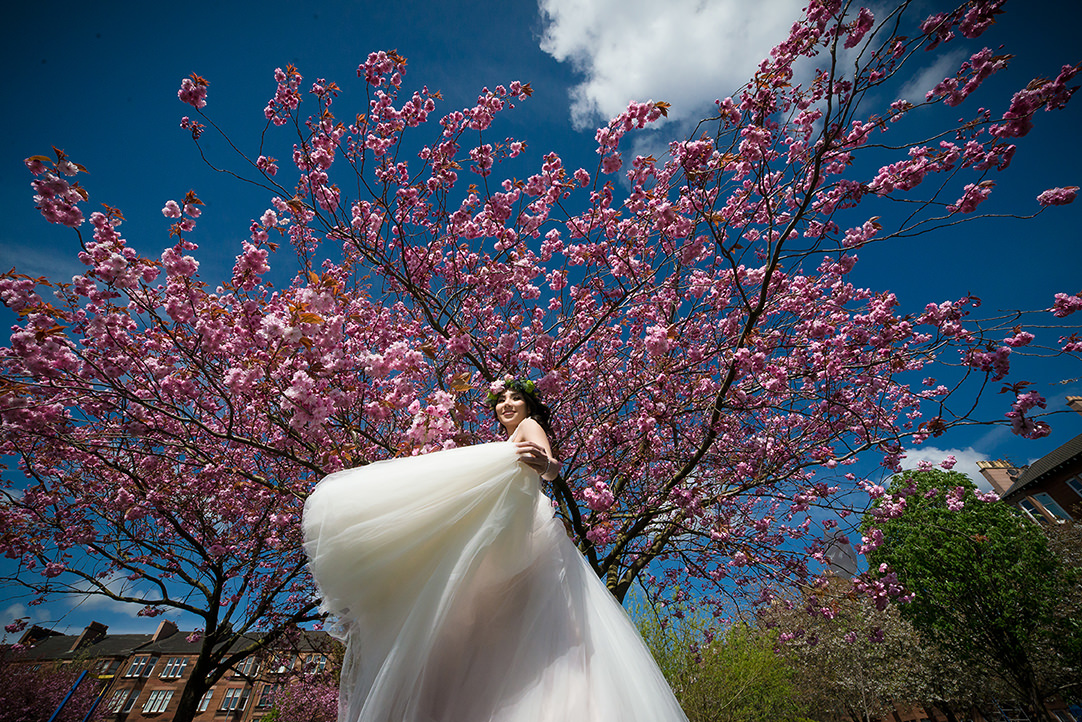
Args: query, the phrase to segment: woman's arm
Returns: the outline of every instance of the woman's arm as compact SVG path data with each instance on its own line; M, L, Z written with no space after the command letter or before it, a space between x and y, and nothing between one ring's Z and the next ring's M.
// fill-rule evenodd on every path
M528 418L521 422L519 429L520 440L516 442L516 450L521 460L540 474L543 479L548 480L556 478L560 471L560 462L553 457L549 440L541 426L534 419Z

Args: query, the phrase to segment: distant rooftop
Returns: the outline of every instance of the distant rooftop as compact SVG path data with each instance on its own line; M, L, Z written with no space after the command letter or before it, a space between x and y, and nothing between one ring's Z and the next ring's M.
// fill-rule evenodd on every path
M1025 488L1040 481L1082 455L1082 433L1048 454L1042 457L1025 469L1004 496L1005 500Z

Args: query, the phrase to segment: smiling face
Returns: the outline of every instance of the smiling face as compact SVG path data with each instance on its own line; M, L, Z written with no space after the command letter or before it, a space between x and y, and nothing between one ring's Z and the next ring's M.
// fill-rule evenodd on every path
M513 389L506 389L499 394L495 408L496 417L509 436L513 433L518 426L527 416L527 403L523 393Z

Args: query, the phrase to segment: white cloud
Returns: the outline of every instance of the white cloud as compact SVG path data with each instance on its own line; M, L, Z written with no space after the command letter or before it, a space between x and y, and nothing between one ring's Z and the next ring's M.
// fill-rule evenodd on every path
M966 54L962 51L953 51L939 56L933 64L921 71L904 85L899 92L899 99L903 99L915 104L924 102L926 94L945 78L955 74Z
M48 620L48 614L39 606L31 608L22 603L12 603L0 613L0 626L17 619L28 618L30 625Z
M74 253L66 254L39 245L35 246L3 242L0 246L0 273L14 268L17 272L36 277L42 276L55 281L70 281L71 277L84 273L88 268L76 259Z
M990 459L987 455L977 451L970 447L964 449L942 449L926 446L913 449L907 449L905 457L902 461L902 469L915 469L920 461L927 461L937 466L942 461L949 455L953 455L958 461L952 470L966 474L981 489L985 491L991 491L992 487L980 472L976 462Z
M541 48L560 62L570 62L586 78L571 90L573 124L579 128L592 127L623 111L630 100L662 100L671 104L670 119L679 120L695 119L709 112L713 100L731 94L751 77L758 64L778 42L784 39L794 19L798 17L805 0L666 0L538 0L544 26Z
M9 605L0 612L0 643L14 643L22 636L23 632L9 633L5 632L2 627L18 619L27 618L27 626L37 624L47 627L51 625L48 611L40 606L29 607L25 604L16 602Z

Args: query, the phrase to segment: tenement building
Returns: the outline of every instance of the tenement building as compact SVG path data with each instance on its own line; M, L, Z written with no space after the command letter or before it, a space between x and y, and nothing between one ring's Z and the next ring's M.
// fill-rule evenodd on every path
M89 670L89 684L95 679L102 692L100 706L108 722L171 721L200 649L201 642L169 621L163 621L153 634L109 634L106 626L94 621L78 635L64 635L35 626L25 632L13 657L20 665L76 664ZM286 642L246 657L217 681L198 703L196 722L257 722L271 710L275 691L295 673L324 671L333 652L334 643L327 633L298 629ZM251 644L255 637L237 643L235 650Z

